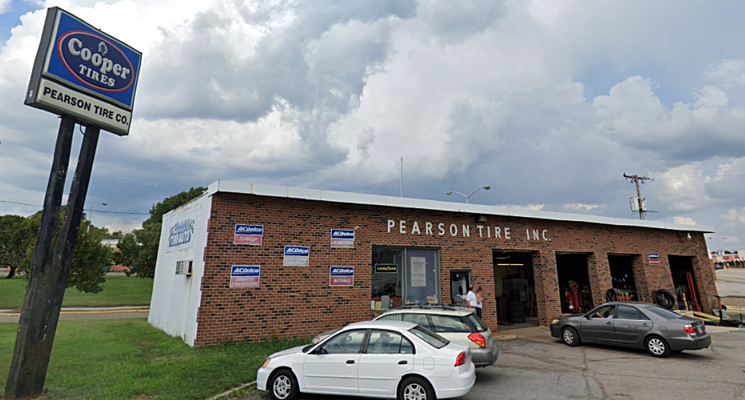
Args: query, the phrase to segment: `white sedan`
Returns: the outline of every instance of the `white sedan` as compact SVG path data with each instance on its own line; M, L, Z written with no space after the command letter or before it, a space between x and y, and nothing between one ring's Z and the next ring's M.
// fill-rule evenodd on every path
M292 400L299 392L308 393L385 398L396 398L400 400L430 400L462 396L469 392L475 383L475 369L468 346L452 342L414 323L399 321L368 321L348 325L319 343L285 350L271 355L257 373L257 387L259 391L268 392L272 398L279 400Z

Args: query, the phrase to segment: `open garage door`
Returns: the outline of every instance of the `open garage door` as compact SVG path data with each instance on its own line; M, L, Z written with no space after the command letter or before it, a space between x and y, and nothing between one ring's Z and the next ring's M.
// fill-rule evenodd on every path
M668 256L671 273L675 287L675 294L677 298L679 310L686 309L694 311L701 311L700 303L701 301L694 274L692 261L692 257L680 256L672 256Z
M497 301L498 320L502 329L519 328L539 325L535 291L535 281L533 269L533 252L517 252L493 251L494 267L495 296Z
M561 254L557 254L557 270L560 292L562 313L580 313L588 311L594 307L593 298L590 284L589 273L588 254L569 254L565 253Z
M609 255L608 258L613 288L618 289L619 293L618 300L629 301L638 301L638 297L635 278L633 268L633 256L629 255Z

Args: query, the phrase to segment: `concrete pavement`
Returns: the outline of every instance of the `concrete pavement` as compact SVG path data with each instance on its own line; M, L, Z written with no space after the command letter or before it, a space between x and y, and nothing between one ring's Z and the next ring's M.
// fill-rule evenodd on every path
M510 399L516 400L535 399L554 399L559 400L582 399L724 399L739 400L745 397L745 329L707 326L713 339L711 348L695 351L688 351L663 359L654 358L641 350L595 345L567 346L548 334L500 342L500 357L496 364L490 367L477 369L477 381L472 391L457 400ZM336 396L301 395L298 400L339 400L345 398ZM255 393L238 400L263 400L268 398Z

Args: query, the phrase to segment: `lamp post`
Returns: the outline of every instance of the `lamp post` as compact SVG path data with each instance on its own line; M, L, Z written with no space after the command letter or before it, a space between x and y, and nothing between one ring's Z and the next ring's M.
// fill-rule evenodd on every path
M480 189L490 190L492 186L483 186L476 189L469 194L467 195L461 193L456 191L450 191L445 194L450 195L454 194L453 193L457 194L466 198L466 202L470 204L469 198Z
M90 228L92 224L92 222L93 208L100 205L103 206L107 206L108 204L104 202L103 203L99 203L94 205L89 208L89 220L90 222L87 231L87 233L90 233Z

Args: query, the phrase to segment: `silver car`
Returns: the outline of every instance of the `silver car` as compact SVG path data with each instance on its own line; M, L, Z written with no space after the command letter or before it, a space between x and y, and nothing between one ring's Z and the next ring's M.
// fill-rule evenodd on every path
M560 338L568 346L576 346L582 343L597 343L645 349L654 357L668 357L673 352L708 348L711 343L711 338L702 321L688 318L653 304L638 302L612 302L601 305L582 315L563 316L552 321L550 328L552 337Z
M416 323L454 342L469 345L473 362L476 367L486 367L496 363L498 356L498 347L493 338L492 332L476 314L474 309L445 305L407 305L386 312L376 317L375 320L394 321L404 321ZM313 340L314 344L335 332L333 330L317 335Z

